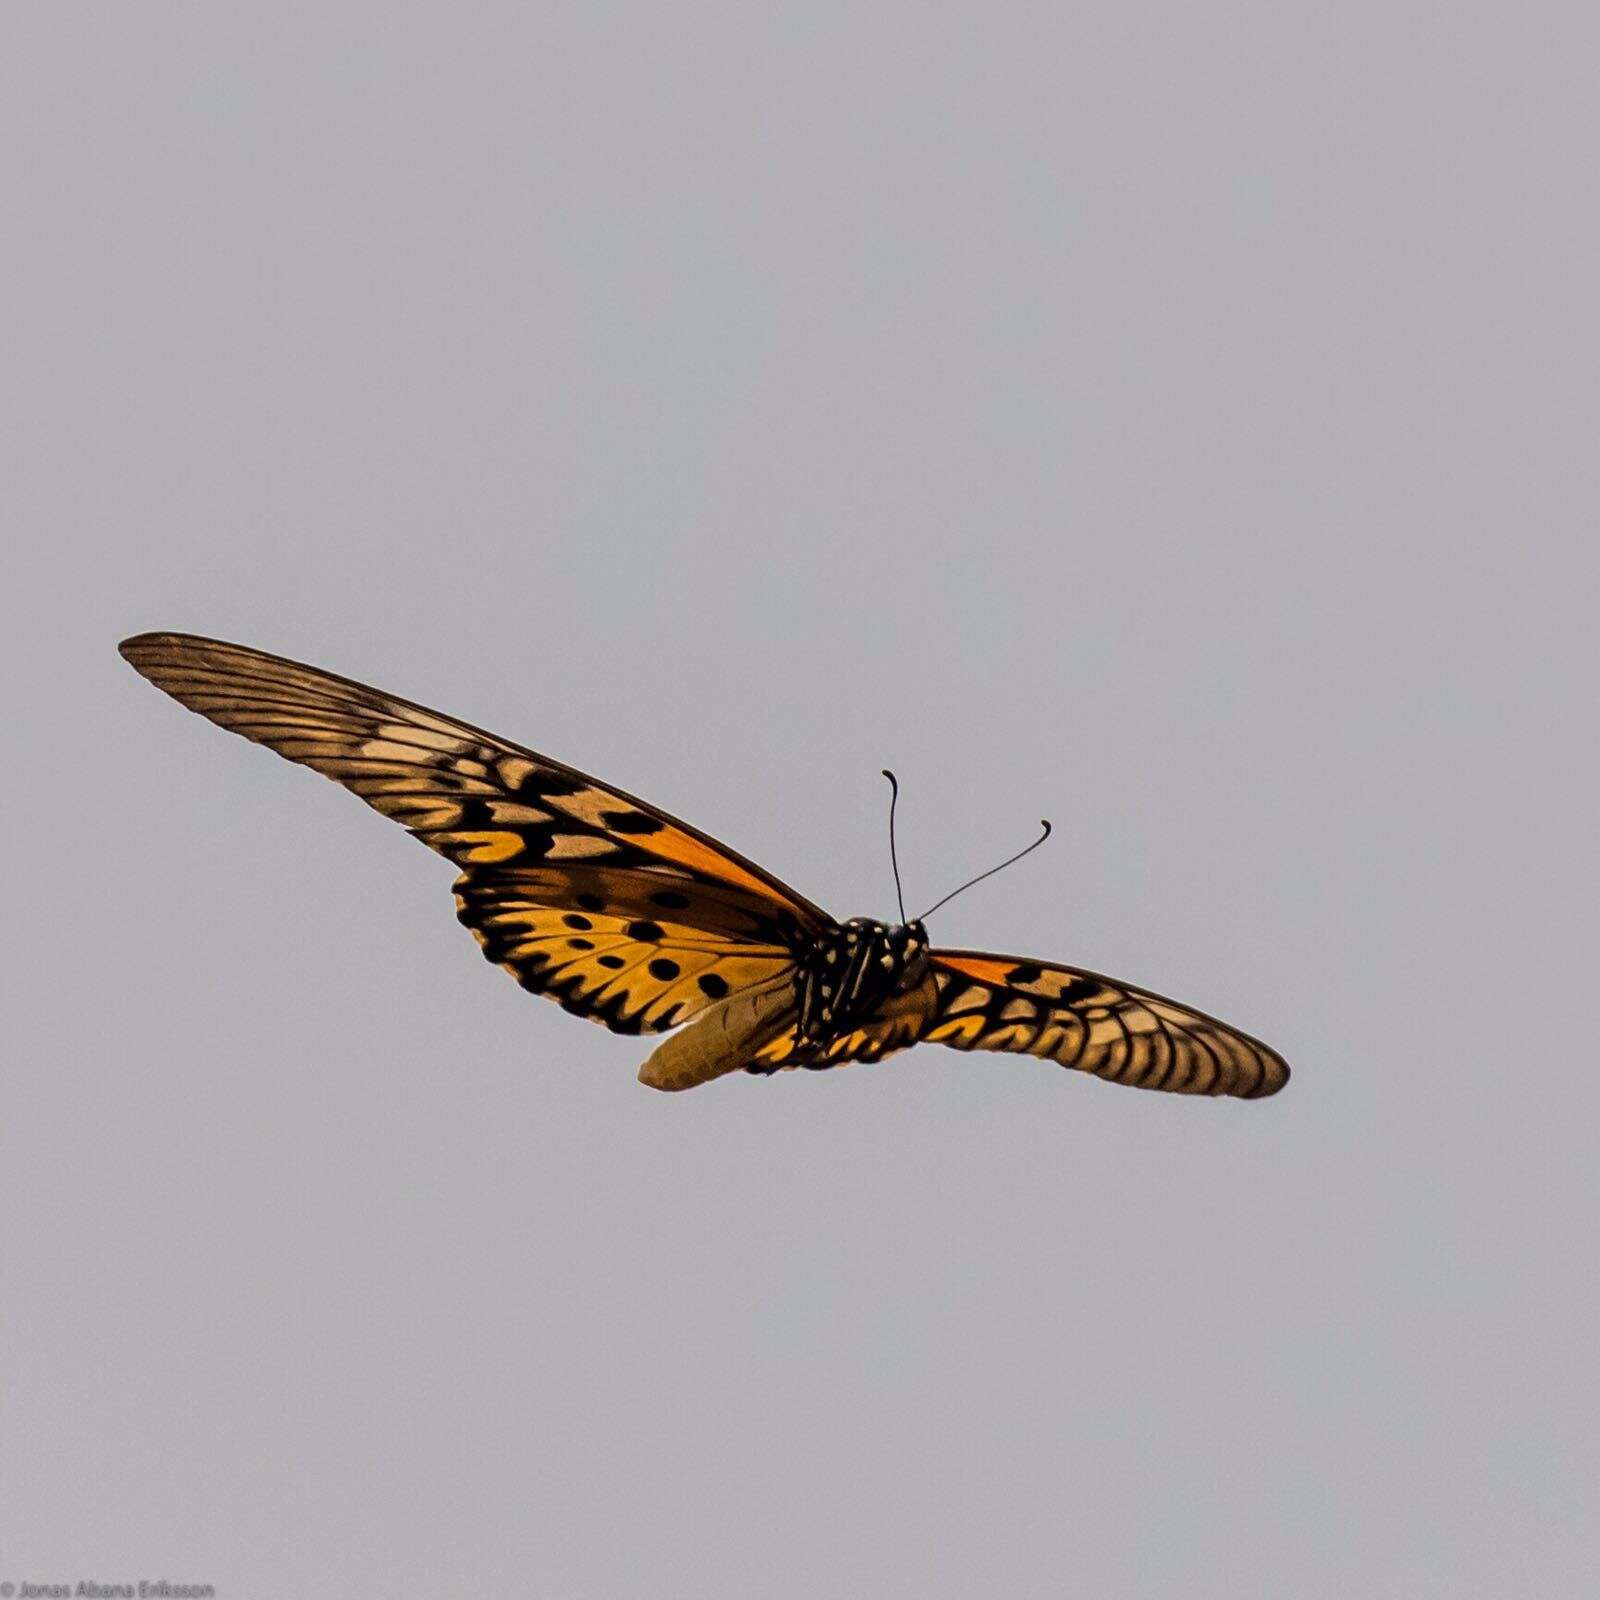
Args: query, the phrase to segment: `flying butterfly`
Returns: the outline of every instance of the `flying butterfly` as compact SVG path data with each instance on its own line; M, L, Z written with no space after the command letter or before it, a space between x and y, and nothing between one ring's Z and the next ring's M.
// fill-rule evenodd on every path
M668 1035L639 1069L641 1082L664 1091L688 1088L739 1069L756 1074L880 1059L918 1042L1031 1054L1120 1083L1181 1093L1263 1097L1283 1087L1290 1069L1268 1046L1196 1010L1094 972L1029 958L931 948L922 916L891 925L860 917L841 923L767 871L684 822L549 757L357 682L249 648L185 634L148 633L123 641L120 652L141 675L208 720L334 779L461 868L454 889L459 917L492 960L526 988L618 1033Z

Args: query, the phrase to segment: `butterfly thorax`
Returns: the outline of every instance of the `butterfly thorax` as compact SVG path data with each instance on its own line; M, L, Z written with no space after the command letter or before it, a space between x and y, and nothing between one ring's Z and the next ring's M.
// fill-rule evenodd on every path
M801 1038L812 1043L824 1042L846 1032L877 1011L884 1001L922 982L927 970L927 933L919 921L892 926L865 918L855 918L815 938L799 956L795 979L799 1013L796 1029Z

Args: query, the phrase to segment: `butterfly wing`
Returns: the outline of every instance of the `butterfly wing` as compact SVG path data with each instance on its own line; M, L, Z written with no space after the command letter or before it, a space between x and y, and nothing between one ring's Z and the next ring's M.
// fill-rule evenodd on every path
M527 991L557 1000L565 1009L622 1033L656 1033L698 1016L726 998L780 979L792 990L793 956L787 948L727 929L712 932L681 919L683 913L653 908L653 915L639 913L626 888L613 894L602 873L584 877L596 890L565 894L541 875L490 869L462 875L455 885L458 916L478 940L486 958L505 969Z
M933 951L931 959L938 995L920 1037L964 1050L981 1049L1031 1053L1120 1083L1181 1093L1261 1097L1278 1092L1289 1078L1288 1064L1265 1044L1211 1017L1163 997L1093 972L1021 958L965 951Z
M491 959L511 970L522 984L620 1032L655 1031L687 1019L745 983L761 982L787 967L795 942L834 924L827 914L764 870L684 822L564 764L464 723L342 677L248 648L190 635L161 633L129 638L119 649L136 670L191 709L226 728L333 779L464 869L456 887L459 914Z
M1138 988L1079 969L977 952L935 951L925 983L888 1000L873 1015L832 1040L815 1044L800 1038L792 1019L747 1054L746 1071L765 1074L797 1067L823 1069L855 1061L876 1061L918 1042L938 1042L957 1048L1028 1052L1114 1081L1184 1093L1259 1097L1275 1093L1288 1080L1289 1066L1268 1046L1200 1012Z

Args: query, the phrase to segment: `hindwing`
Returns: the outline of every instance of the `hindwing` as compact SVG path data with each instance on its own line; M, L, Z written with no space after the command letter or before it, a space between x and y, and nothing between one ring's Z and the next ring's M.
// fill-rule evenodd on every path
M980 1049L1031 1053L1118 1083L1182 1093L1260 1097L1275 1093L1289 1078L1288 1064L1265 1044L1203 1013L1142 989L1088 971L1022 958L975 952L935 950L931 957L939 997L920 1038L965 1050Z
M785 947L708 932L663 909L644 916L623 897L606 896L604 877L595 877L596 891L581 890L553 905L538 875L491 869L463 875L454 886L459 917L479 941L486 957L509 972L528 992L549 995L569 1011L623 1033L655 1033L691 1019L735 992L766 983L793 971L793 957Z

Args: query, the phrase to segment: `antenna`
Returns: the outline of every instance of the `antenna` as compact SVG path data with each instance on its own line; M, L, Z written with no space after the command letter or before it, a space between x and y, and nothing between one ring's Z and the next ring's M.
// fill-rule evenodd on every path
M1041 819L1042 835L1026 848L994 867L969 880L939 900L916 920L923 921L944 905L961 893L1018 861L1045 842L1052 832L1052 825L1047 819Z
M880 769L891 785L892 792L889 822L889 830L892 865L895 879L900 916L902 924L906 919L895 842L895 819L899 790L898 780L890 769Z

